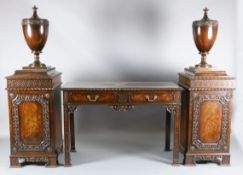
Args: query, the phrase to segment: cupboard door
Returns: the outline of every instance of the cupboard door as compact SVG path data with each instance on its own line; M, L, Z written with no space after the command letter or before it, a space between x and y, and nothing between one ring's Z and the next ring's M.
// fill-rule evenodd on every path
M34 94L27 95L29 94L17 94L16 96L12 95L13 127L13 133L14 145L11 150L15 152L18 151L45 151L50 149L50 134L49 103L48 98L49 100L49 94L42 94L44 95L39 94L33 95Z
M215 92L212 91L208 92L200 92L194 93L193 102L193 110L192 133L192 143L191 150L196 151L216 151L225 152L229 150L228 145L229 141L229 137L228 137L230 129L230 120L231 102L232 94L228 92Z

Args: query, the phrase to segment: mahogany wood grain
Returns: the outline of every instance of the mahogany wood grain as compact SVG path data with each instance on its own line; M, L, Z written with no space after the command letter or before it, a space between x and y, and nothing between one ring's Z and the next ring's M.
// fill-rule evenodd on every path
M230 165L230 136L231 120L232 110L233 92L235 88L235 82L234 77L226 76L199 76L186 73L179 73L179 84L186 89L182 94L181 139L180 150L184 155L184 163L187 165L196 165L197 162L215 162L221 165Z
M135 105L148 104L159 104L163 107L167 107L166 126L167 128L165 138L166 142L165 146L165 150L170 150L170 129L171 117L175 118L173 126L174 131L173 154L173 165L180 165L179 158L180 130L181 107L181 93L182 89L176 84L168 82L124 82L110 83L112 82L104 83L85 83L77 82L75 83L68 83L63 85L62 89L63 93L64 125L64 146L65 144L64 158L65 166L71 166L71 158L70 151L75 151L74 117L73 119L75 109L80 105L103 105L105 104L111 106L114 110L125 111L132 109L131 107Z
M54 68L49 68L47 69L34 70L24 69L15 71L15 74L7 77L7 87L8 95L9 113L10 135L10 167L20 167L29 163L44 164L50 167L55 167L58 163L58 155L63 150L62 130L60 86L61 84L61 73L56 72Z

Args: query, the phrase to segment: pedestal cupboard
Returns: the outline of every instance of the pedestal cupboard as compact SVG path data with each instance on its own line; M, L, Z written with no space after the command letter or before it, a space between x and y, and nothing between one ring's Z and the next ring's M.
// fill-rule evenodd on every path
M230 135L231 131L230 127L231 123L232 107L233 92L235 85L234 77L218 75L209 75L201 76L191 75L187 73L181 73L179 76L179 84L185 89L182 95L182 100L181 139L181 145L180 149L185 155L184 163L187 165L195 165L196 162L201 161L210 161L219 163L221 165L230 165Z
M10 135L10 166L13 167L20 166L27 163L44 163L50 166L56 166L58 161L58 155L62 150L62 133L60 89L61 81L61 74L53 68L48 68L46 69L26 69L15 71L15 74L7 77L7 85L9 109Z

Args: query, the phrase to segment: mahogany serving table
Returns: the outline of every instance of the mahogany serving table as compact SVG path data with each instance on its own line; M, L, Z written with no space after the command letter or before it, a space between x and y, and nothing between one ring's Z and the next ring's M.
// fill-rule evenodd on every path
M180 135L181 101L181 93L182 89L177 84L169 82L128 82L106 83L85 83L77 82L75 83L68 83L62 86L63 95L64 115L64 152L65 166L71 166L70 151L75 151L74 118L74 112L76 108L80 105L110 105L113 109L121 111L126 111L130 109L135 105L150 104L159 104L163 107L166 107L166 125L165 150L168 151L170 150L170 129L171 117L174 117L174 124L173 161L172 165L179 165L179 153Z

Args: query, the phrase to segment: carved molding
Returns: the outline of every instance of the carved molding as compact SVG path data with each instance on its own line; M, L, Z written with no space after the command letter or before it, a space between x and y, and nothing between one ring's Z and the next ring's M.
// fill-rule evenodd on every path
M228 88L218 88L210 87L206 88L202 87L188 88L187 86L188 90L193 91L225 91L230 89ZM230 90L234 89L235 88L231 88Z
M128 92L119 92L118 95L118 103L121 104L129 103L130 101L130 97Z
M230 111L229 106L229 101L232 97L232 93L228 93L225 95L208 95L202 94L204 95L199 95L195 93L193 109L193 119L192 138L192 146L189 148L193 151L197 149L199 150L203 150L222 151L227 151L228 149L226 145L227 140L227 136L228 122L228 116ZM198 134L199 128L199 118L200 108L201 104L206 101L216 101L222 105L222 118L221 135L220 140L216 143L202 143L200 139Z
M10 88L29 88L27 89L32 88L52 88L53 84L52 85L52 80L47 80L39 79L41 80L34 79L36 80L8 80L7 83L7 87Z
M125 112L130 110L134 108L134 106L129 104L125 105L121 105L117 104L118 105L112 105L111 108L117 111L120 111Z
M209 88L234 88L235 86L235 81L233 80L224 81L216 80L194 80L193 82L192 80L190 86L193 87Z
M229 165L230 163L230 155L189 155L191 156L186 156L185 163L185 165L194 165L197 163L195 162L205 161L209 161L218 163L220 165Z
M235 80L235 77L229 76L197 76L186 73L179 73L179 75L185 78L193 80Z
M14 167L22 167L20 166L24 163L38 163L36 164L41 163L50 164L50 159L47 157L22 157L24 158L20 157L12 157L10 158L11 166Z
M186 74L179 74L179 84L184 87L185 87L189 90L194 90L203 91L210 90L230 90L235 89L236 84L235 79L234 77L224 76L193 76Z
M222 155L194 155L194 160L197 161L217 161L221 162L222 160Z
M47 157L26 157L28 158L24 158L25 163L26 162L39 163L44 163L42 162L48 163L49 161Z
M50 151L52 150L50 146L50 135L49 116L49 104L48 100L49 96L47 94L41 95L16 95L12 93L10 93L10 97L12 100L13 121L13 125L14 141L15 142L13 148L12 146L12 150L13 152L20 151ZM42 107L43 121L43 125L44 137L42 142L38 145L27 145L22 142L20 136L20 121L18 108L20 104L26 102L35 102L39 103Z

